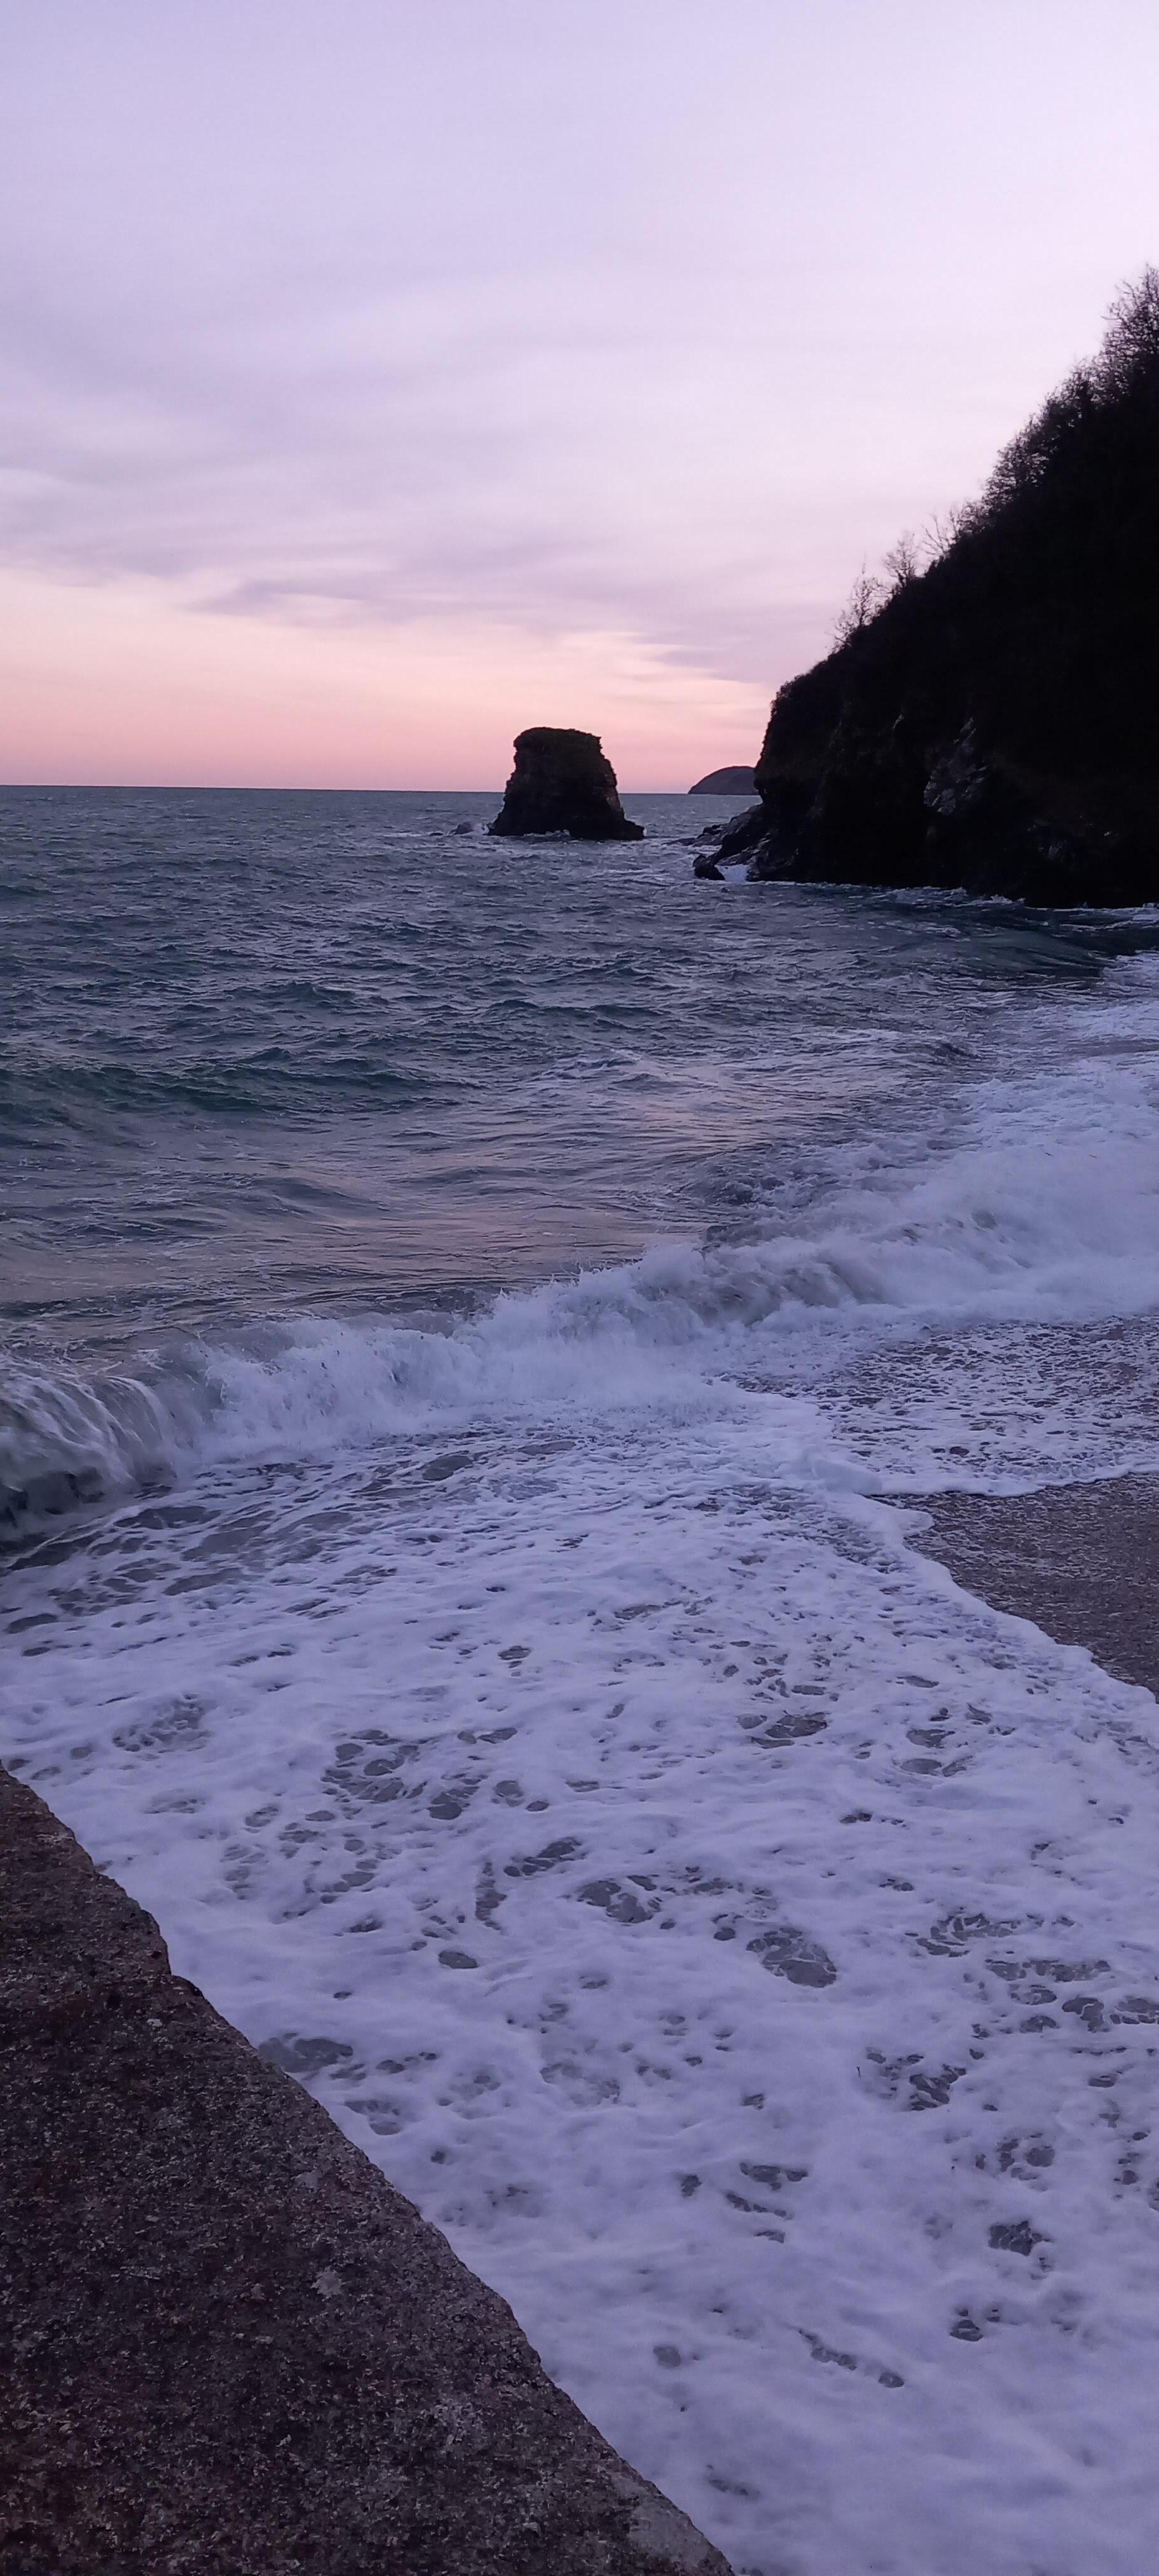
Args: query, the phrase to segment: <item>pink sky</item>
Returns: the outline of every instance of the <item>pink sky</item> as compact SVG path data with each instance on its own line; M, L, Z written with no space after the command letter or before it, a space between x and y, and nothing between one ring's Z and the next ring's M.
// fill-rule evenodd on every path
M0 425L0 776L10 780L495 787L522 724L556 720L600 731L626 787L680 786L719 761L754 757L772 687L820 653L858 565L977 485L1001 441L1098 332L1115 285L1159 253L1159 9L1138 0L584 0L202 0L180 11L139 0L42 0L0 10L0 194L6 199Z

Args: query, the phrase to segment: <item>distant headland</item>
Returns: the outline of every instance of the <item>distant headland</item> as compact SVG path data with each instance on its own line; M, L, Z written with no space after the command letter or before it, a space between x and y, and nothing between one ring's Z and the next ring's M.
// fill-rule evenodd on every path
M1151 269L1116 301L1099 357L1076 368L1000 456L983 494L920 545L906 537L894 550L883 582L861 575L828 656L776 696L754 780L761 804L724 836L721 857L747 857L750 878L952 888L1052 905L1132 905L1159 900L1159 273Z
M696 782L687 792L692 795L714 795L749 794L754 790L755 770L752 766L734 765L714 770Z

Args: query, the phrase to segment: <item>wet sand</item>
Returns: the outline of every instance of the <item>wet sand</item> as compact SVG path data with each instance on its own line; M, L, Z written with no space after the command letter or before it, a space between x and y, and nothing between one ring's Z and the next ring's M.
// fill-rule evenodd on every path
M1062 1643L1084 1646L1109 1673L1159 1694L1159 1477L1132 1473L1087 1483L1047 1486L1023 1495L994 1497L951 1493L911 1498L922 1518L909 1533L914 1548L943 1562L961 1585L1001 1610L1030 1620Z

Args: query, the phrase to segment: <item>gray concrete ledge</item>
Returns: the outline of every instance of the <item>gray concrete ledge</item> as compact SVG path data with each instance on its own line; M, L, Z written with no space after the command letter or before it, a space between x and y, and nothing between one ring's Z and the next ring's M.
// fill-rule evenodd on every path
M33 1792L0 1771L0 2152L4 2188L0 2224L0 2568L5 2576L429 2576L729 2576L724 2562L662 2496L629 2470L545 2374L510 2312L295 2083L262 2060L186 1981L173 1977L157 1926L85 1854Z

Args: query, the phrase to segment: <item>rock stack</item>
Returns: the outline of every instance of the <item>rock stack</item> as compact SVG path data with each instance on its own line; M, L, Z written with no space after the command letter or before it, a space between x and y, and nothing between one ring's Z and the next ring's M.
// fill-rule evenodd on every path
M507 784L502 810L489 829L497 836L516 837L562 834L592 842L643 838L643 827L624 816L614 772L597 736L574 729L532 727L514 739L515 765Z

